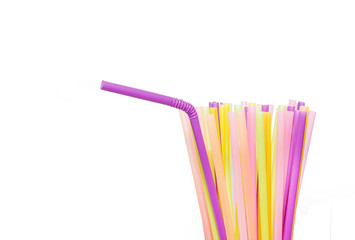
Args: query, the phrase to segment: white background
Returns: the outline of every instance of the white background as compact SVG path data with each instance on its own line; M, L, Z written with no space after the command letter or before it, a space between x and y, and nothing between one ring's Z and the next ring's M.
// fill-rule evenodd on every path
M286 104L290 98L305 101L317 114L296 220L294 240L315 239L352 239L355 213L354 146L354 88L351 84L355 77L355 6L353 0L243 1L152 0L147 1L0 1L0 240L21 239L203 239L203 233L193 181L178 111L167 107L101 91L99 87L102 79L185 99L196 105L205 105L212 100L236 103L245 100L259 103Z

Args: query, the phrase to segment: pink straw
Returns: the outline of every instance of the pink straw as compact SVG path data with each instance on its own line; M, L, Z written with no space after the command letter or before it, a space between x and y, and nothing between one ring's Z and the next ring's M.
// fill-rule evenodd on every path
M236 112L229 112L229 128L230 132L231 150L231 156L233 164L234 182L234 191L236 196L234 204L237 209L236 209L240 239L248 240L246 220L244 201L244 196L242 182L242 177L240 157L239 144L238 140L237 123Z
M286 113L285 132L285 154L284 177L283 182L284 180L284 189L286 185L287 170L288 168L288 157L290 152L290 148L292 131L293 120L294 112L292 111L287 111Z
M257 190L257 186L256 165L256 119L255 113L256 115L256 110L255 106L248 106L247 117L247 123L248 143L249 153L250 165L251 181L251 185L252 199L255 205L255 207L256 217L255 215L256 227L258 224L258 217L257 213L258 211Z
M188 116L182 111L180 111L180 115L184 134L189 156L191 168L192 170L194 182L201 214L203 226L205 237L205 239L209 240L213 240L210 222L207 209L206 200L204 194L201 174L198 161L197 154L194 142L194 138L192 133L191 126L188 120Z
M274 223L273 240L282 240L283 210L284 183L284 168L285 156L284 152L285 132L285 110L277 110L277 132L276 163L276 177L275 200L275 204Z
M102 80L101 89L103 90L112 92L149 101L158 103L176 108L185 111L188 115L190 119L192 129L194 133L196 143L200 158L201 164L204 174L207 187L209 193L212 206L220 239L227 240L225 228L219 203L217 192L212 175L207 153L202 134L196 110L191 104L179 99L138 89L133 88L108 82Z
M295 107L297 106L297 104L296 100L289 100L289 104L287 105Z

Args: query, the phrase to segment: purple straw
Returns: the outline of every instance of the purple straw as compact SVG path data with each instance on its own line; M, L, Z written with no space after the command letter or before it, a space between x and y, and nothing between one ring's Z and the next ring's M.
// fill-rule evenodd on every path
M207 153L204 142L199 122L197 113L195 109L191 104L179 99L138 89L133 88L108 82L102 80L101 89L103 90L120 94L141 99L158 103L166 105L185 111L189 116L196 143L200 158L200 160L204 174L215 218L218 232L221 240L227 240L224 223L222 217L221 211L218 198L217 192L212 175Z
M296 198L300 166L302 153L303 144L304 136L304 131L307 113L303 111L300 111L299 114L297 139L294 154L292 166L291 178L290 183L289 194L287 202L286 212L283 231L283 240L291 240L293 220L294 219Z
M298 102L297 109L298 110L299 110L301 106L305 106L305 103L303 102Z
M288 161L286 177L285 191L284 196L283 217L285 217L286 205L287 205L289 189L291 177L292 168L293 164L294 148L295 148L297 135L298 131L297 132L298 129L299 111L294 111L293 122L292 130L291 135L291 139L289 148L290 148L288 159ZM285 221L285 219L282 220Z
M262 112L269 112L269 105L262 105Z
M287 111L294 111L295 109L295 107L293 106L288 106L287 109Z

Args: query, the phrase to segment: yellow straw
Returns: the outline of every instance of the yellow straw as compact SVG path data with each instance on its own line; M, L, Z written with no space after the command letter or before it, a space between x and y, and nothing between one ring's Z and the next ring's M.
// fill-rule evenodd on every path
M232 184L231 175L231 162L230 143L230 136L229 127L228 112L232 111L231 110L231 104L223 104L226 105L225 108L223 119L224 117L223 121L225 122L225 135L224 133L226 140L225 148L225 152L226 160L225 158L226 166L226 177L227 189L230 206L232 217L233 215L233 206L232 191L232 187L231 182ZM232 218L233 222L233 226L235 226L234 223L234 218Z
M220 136L220 132L218 120L218 112L216 107L210 107L209 110L210 110L210 114L213 114L215 117L215 122L217 130L217 134L218 134L217 136ZM220 138L218 137L218 142L220 145L221 146Z
M268 212L267 184L266 167L266 156L265 145L264 114L260 111L256 111L256 120L257 152L257 157L259 188L259 200L260 216L260 220L261 240L269 240Z
M226 104L222 104L219 108L219 114L220 124L221 144L222 158L223 164L224 174L226 174L226 154L226 143L227 145L226 138L226 125L225 116L226 108Z
M272 140L271 147L271 161L272 166L271 179L271 204L270 202L271 208L271 227L270 225L271 233L272 238L273 236L274 221L275 201L275 192L276 172L276 150L277 134L276 136L277 130L277 117L275 117L274 120L274 124Z
M267 195L268 215L269 237L269 239L272 239L271 224L271 113L269 112L265 112L264 114L264 118L265 142L266 162L266 170L267 190Z

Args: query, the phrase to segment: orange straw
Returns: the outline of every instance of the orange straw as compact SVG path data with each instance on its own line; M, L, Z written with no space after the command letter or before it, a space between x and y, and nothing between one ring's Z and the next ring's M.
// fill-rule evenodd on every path
M246 128L245 113L244 109L240 109L236 111L237 115L237 123L238 137L240 145L240 153L242 173L243 182L244 198L246 212L246 216L248 233L249 240L256 240L257 237L256 232L256 223L255 206L255 202L253 201L252 192L249 190L252 189L251 182L251 176L249 156L248 145L247 130Z
M224 174L223 163L221 154L221 150L218 139L215 117L213 114L209 114L205 117L207 118L207 123L210 141L212 149L212 154L216 175L217 184L221 207L223 219L225 224L227 239L233 240L235 239L233 223L232 214L229 201L227 189L226 179Z

